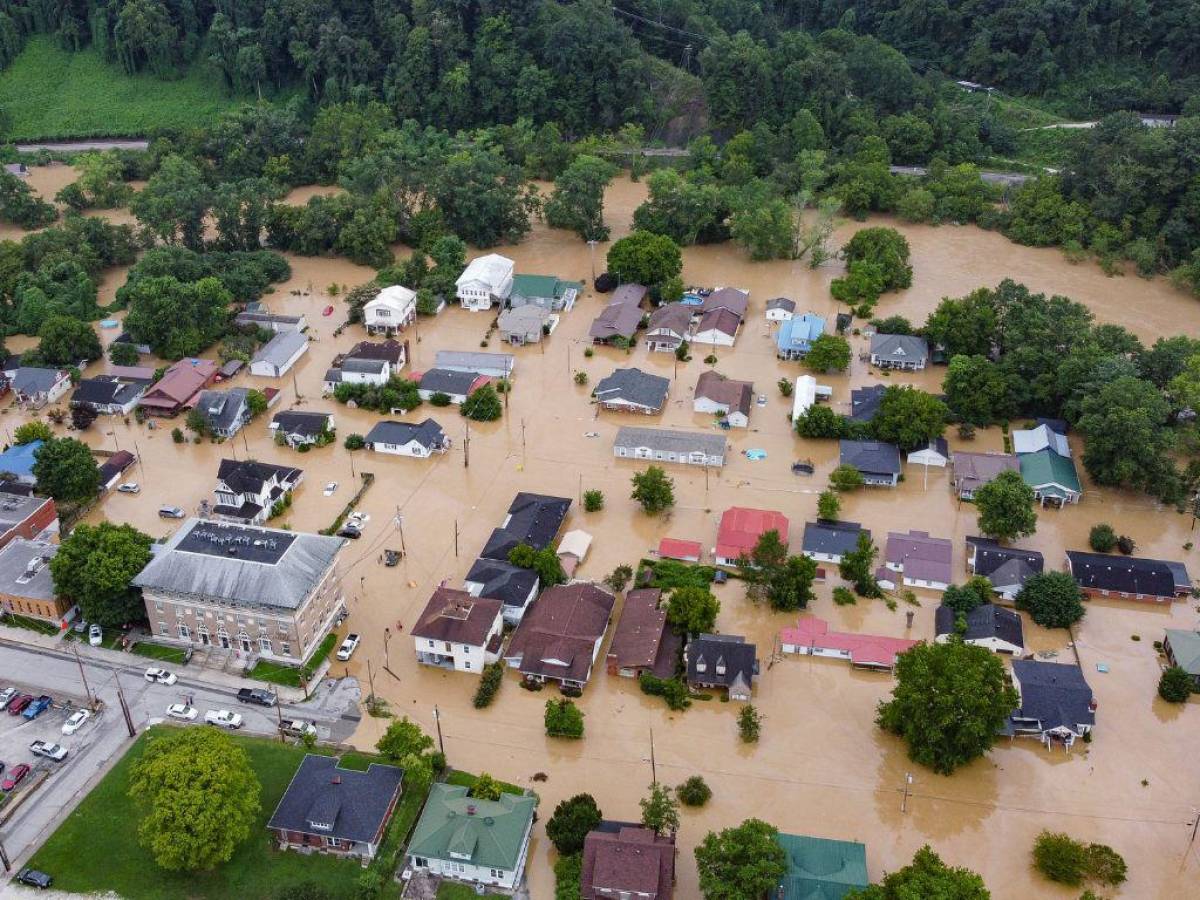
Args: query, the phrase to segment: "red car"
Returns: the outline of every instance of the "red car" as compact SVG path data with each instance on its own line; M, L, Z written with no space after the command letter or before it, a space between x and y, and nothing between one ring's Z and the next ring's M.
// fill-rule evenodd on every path
M331 316L334 310L334 306L329 305L324 308L322 315L326 317Z
M28 694L21 694L16 697L8 704L7 709L10 715L20 715L33 701L33 696Z
M13 790L31 771L31 767L27 764L22 763L15 766L10 770L9 774L0 784L0 791L9 792Z

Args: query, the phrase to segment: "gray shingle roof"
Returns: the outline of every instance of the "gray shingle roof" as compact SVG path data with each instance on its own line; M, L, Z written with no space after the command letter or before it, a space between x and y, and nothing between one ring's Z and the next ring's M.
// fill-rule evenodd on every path
M1053 663L1034 660L1014 660L1012 664L1013 676L1019 683L1022 704L1013 712L1014 717L1039 720L1043 731L1066 726L1074 731L1079 725L1094 725L1095 714L1091 706L1093 695L1079 667L1075 665Z
M878 412L886 387L881 384L877 384L851 390L851 405L852 409L850 419L859 422L870 422Z
M631 449L646 447L656 451L684 454L702 450L707 456L724 456L727 449L727 442L724 436L697 431L622 426L618 430L613 446Z
M402 784L403 770L394 766L372 763L366 772L340 768L337 758L308 754L301 763L268 823L268 827L363 843L375 841L385 823L389 809ZM319 830L312 827L312 820L332 824L332 830Z
M877 334L872 336L870 344L870 355L887 361L911 363L928 360L928 345L925 339L914 335L899 335Z
M494 369L511 374L514 367L514 358L512 354L491 353L472 351L460 351L440 350L436 352L435 363L437 368L462 370L478 372L487 372Z
M427 419L419 423L382 421L373 426L365 437L367 444L382 443L402 446L414 440L428 449L433 449L442 445L445 439L444 430L434 419Z
M29 367L23 366L18 368L12 380L12 387L14 391L29 395L48 392L59 380L60 370L54 369Z
M997 638L1019 647L1023 647L1023 628L1021 618L1017 613L990 603L981 605L966 615L967 630L963 636L965 640L977 640L989 638ZM955 633L957 613L948 606L940 605L935 612L935 633L939 635Z
M820 553L834 555L842 555L855 549L859 532L865 531L859 523L844 521L820 520L806 523L802 543L803 552ZM869 537L870 532L865 530Z
M480 558L475 561L464 580L483 585L480 596L499 600L506 606L523 607L538 581L538 576L534 571L515 566L505 561Z
M892 475L901 473L900 452L894 444L872 441L840 440L840 463L853 466L865 474L883 474Z
M279 412L274 415L272 421L283 433L313 437L320 434L325 429L332 417L330 413L300 411L293 410Z
M426 371L422 376L419 384L421 390L446 393L452 395L467 395L470 391L471 387L480 376L477 372L472 372L436 368Z
M1044 557L1039 551L1003 546L993 539L984 537L970 536L966 538L968 544L976 546L974 572L989 579L996 588L1008 586L1021 585L1032 575L1041 573L1044 568Z
M277 367L282 367L303 347L307 345L309 339L300 331L287 331L276 334L267 344L263 345L252 359L252 363L265 362Z
M609 402L619 400L656 410L661 409L666 400L670 383L670 379L643 372L635 367L627 369L618 369L598 382L593 394L599 402Z
M688 682L694 682L730 686L742 681L748 689L758 673L758 661L756 657L756 646L745 641L743 636L702 634L688 642L685 650ZM724 664L724 674L717 673L718 660ZM697 666L703 660L706 671L698 671Z
M245 408L249 389L240 386L226 390L206 390L199 393L195 408L202 413L214 431L226 432L231 429Z
M571 504L570 499L524 492L518 492L508 510L507 525L494 529L480 556L486 558L506 561L509 551L520 543L525 543L536 549L542 549L551 543L561 528Z
M133 581L137 587L174 594L190 594L231 604L252 607L261 605L292 609L300 607L334 562L346 539L266 528L210 522L192 518L179 528ZM264 542L255 547L254 541Z

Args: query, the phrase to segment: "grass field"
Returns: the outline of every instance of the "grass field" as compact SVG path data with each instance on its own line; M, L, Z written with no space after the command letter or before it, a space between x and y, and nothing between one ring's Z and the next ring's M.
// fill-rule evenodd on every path
M57 625L40 619L19 615L15 613L8 613L2 618L2 623L14 627L19 627L46 635L56 635L60 630Z
M219 81L195 67L179 80L166 81L145 73L128 77L119 66L107 64L93 49L72 53L61 50L49 37L33 36L12 65L0 73L0 105L13 117L9 139L13 141L97 137L142 136L155 126L184 126L206 124L218 113L241 102L227 95Z
M137 642L131 649L132 653L151 659L183 665L185 660L185 651L179 648L145 642Z
M175 900L179 898L266 898L281 886L315 880L337 898L354 898L361 868L358 862L275 850L265 826L306 750L267 739L233 736L246 750L262 786L260 813L249 837L228 863L211 872L174 873L161 870L136 840L137 820L127 794L130 768L157 734L163 734L169 727L161 726L146 731L124 756L30 860L29 866L52 874L56 888L77 893L110 891L130 900ZM420 792L412 798L407 790L400 806L419 808Z
M247 676L251 678L285 686L301 687L300 668L260 659ZM306 664L310 673L315 673L324 662L338 641L336 632L330 632L321 642L310 657Z

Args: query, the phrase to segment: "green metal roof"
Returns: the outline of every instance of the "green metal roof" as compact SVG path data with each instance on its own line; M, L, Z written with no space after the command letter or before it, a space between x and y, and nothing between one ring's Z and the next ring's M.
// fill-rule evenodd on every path
M866 862L866 847L860 843L778 833L775 839L787 854L788 872L780 881L778 897L782 900L839 900L852 890L867 887L869 883Z
M1181 629L1166 629L1166 636L1176 663L1192 675L1200 675L1200 633Z
M1081 487L1073 461L1068 457L1061 456L1048 448L1037 452L1019 455L1019 463L1022 476L1028 485L1045 494L1056 494L1062 496L1069 492L1076 494L1081 493ZM1053 486L1057 486L1063 490L1055 490Z
M438 783L433 785L407 851L410 856L465 862L482 867L516 870L524 836L532 821L538 798L532 795L502 794L498 801L469 798L467 787Z
M555 276L545 275L518 274L513 276L513 283L512 292L523 297L559 298L569 288L574 288L578 291L582 289L582 284L578 282L563 281Z

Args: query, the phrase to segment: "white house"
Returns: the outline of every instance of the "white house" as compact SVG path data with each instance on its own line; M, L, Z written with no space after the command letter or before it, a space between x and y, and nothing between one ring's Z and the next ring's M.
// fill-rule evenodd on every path
M695 390L693 405L694 412L722 416L729 426L741 428L748 427L748 419L753 400L753 383L730 379L710 369L700 375Z
M472 311L488 310L496 303L502 303L508 299L512 291L513 284L514 264L512 260L497 254L488 254L472 260L456 281L457 296L463 308Z
M986 602L965 615L966 630L960 635L964 643L985 647L993 652L1019 656L1024 652L1022 619L1018 613ZM939 643L945 643L958 632L958 614L948 606L940 605L935 612L935 640Z
M427 419L420 423L385 421L378 422L365 437L366 446L372 451L418 458L427 458L436 453L443 453L450 447L450 440L444 433L440 425L432 419Z
M494 888L508 895L522 882L538 798L532 794L502 793L496 801L468 796L468 786L434 783L431 788L407 849L408 864L416 871L444 877L452 880Z
M309 343L307 336L299 331L286 331L278 333L260 349L251 362L250 369L252 375L267 377L280 377L287 373L303 354L307 352Z
M719 346L730 347L734 346L738 331L742 323L742 318L736 313L723 307L704 312L693 330L692 343L699 346Z
M779 297L766 301L765 317L769 322L774 321L780 322L789 320L793 317L796 306L795 301L785 297Z
M909 452L906 460L911 464L933 466L945 469L950 459L950 453L947 441L941 437L933 438L925 447Z
M793 422L806 413L818 400L827 401L832 395L832 388L826 385L818 384L813 376L809 375L797 377L793 393L793 408L791 416Z
M70 389L72 383L69 373L64 369L55 369L20 366L11 377L11 386L19 405L32 409L39 409L59 399Z
M499 659L503 631L502 602L497 599L476 597L466 591L438 586L411 632L418 663L480 675L485 665Z
M392 335L404 329L416 319L416 292L400 285L392 285L381 290L377 296L363 307L363 319L368 334L379 334Z
M212 511L214 518L246 525L258 525L268 521L274 503L281 501L300 484L303 473L299 468L262 463L252 460L222 459L219 465L215 492L216 504Z

